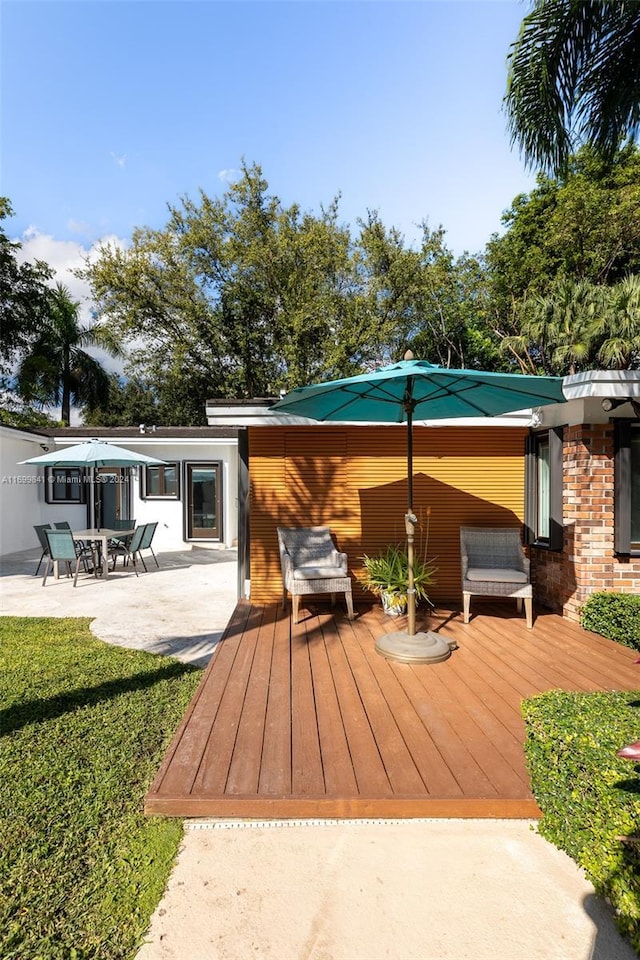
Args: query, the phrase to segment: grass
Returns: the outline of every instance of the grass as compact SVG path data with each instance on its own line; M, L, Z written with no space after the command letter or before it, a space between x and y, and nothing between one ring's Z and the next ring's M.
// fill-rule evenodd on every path
M640 766L615 755L619 748L640 737L640 692L571 693L554 690L523 702L523 713L527 726L525 749L534 795L544 815L538 826L541 835L569 854L584 870L597 892L611 902L620 931L640 955Z
M4 618L0 618L0 919L0 956L5 960L111 960L134 957L165 887L182 835L182 822L143 816L143 797L201 676L202 672L173 660L103 644L90 635L88 619Z

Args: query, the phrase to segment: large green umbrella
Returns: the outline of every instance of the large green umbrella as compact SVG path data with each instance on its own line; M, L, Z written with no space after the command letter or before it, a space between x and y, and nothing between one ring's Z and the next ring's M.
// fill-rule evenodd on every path
M377 649L385 655L412 662L430 662L444 658L444 650L421 656L421 647L433 645L433 635L415 634L415 592L413 580L413 532L416 519L413 509L413 420L423 420L495 416L506 413L566 401L562 389L562 378L445 368L420 360L415 360L409 350L404 360L362 375L315 384L293 390L272 406L272 412L301 416L321 421L407 423L407 466L408 500L405 521L408 544L408 632L398 635L399 648L409 650L394 656L393 649L395 635L387 635L383 650L378 642Z

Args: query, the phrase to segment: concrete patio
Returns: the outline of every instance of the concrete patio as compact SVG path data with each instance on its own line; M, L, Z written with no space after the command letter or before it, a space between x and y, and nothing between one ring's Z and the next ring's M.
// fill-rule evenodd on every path
M198 666L206 666L236 604L236 550L196 549L158 553L159 568L149 555L146 574L140 566L138 578L131 566L123 567L121 560L106 581L81 573L74 589L72 580L62 574L57 581L51 574L43 588L44 561L38 576L34 576L40 555L39 548L0 557L0 612L4 615L25 616L92 617L91 630L99 639L119 645L171 656Z

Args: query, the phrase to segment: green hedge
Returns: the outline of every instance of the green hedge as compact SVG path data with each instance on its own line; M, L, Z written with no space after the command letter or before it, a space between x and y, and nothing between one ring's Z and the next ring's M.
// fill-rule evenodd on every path
M640 595L626 594L605 591L593 593L582 608L581 623L584 629L594 632L636 649L640 649Z
M539 827L541 835L565 851L583 868L597 891L612 903L619 929L629 940L636 951L640 953L640 843L620 841L620 836L640 838L640 766L616 756L618 748L640 739L640 691L586 694L551 691L523 702L523 713L527 726L525 749L534 794L543 814Z

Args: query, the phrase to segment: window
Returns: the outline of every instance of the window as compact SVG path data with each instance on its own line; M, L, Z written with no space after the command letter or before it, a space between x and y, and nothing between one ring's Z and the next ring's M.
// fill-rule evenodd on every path
M47 503L85 503L85 496L86 479L81 468L72 468L50 467L45 470L45 499Z
M525 524L528 544L553 550L561 550L563 545L562 493L563 489L562 442L562 428L555 428L530 434L527 439L526 460L526 485Z
M179 471L177 463L168 463L161 465L151 465L143 468L144 486L144 499L162 498L179 499Z
M615 472L614 495L615 529L615 551L619 554L640 556L640 424L636 421L616 420L614 428L615 432Z

